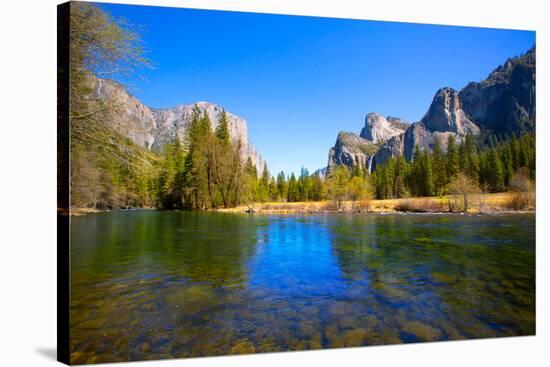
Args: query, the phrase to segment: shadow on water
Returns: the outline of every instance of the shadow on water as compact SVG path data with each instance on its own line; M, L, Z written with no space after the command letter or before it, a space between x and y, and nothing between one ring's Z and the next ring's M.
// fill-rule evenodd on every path
M135 211L106 213L74 218L72 229L72 252L71 357L73 363L104 362L309 349L533 334L535 329L535 216L490 217L456 216L357 216L335 215L273 216L187 212Z

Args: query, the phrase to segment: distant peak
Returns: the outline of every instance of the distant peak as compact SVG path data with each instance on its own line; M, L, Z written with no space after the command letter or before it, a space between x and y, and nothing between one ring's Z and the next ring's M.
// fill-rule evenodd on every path
M459 93L453 88L451 87L444 87L439 89L438 89L435 95L435 97L439 96L440 95L455 95Z
M367 113L365 120L365 124L360 134L360 137L376 144L387 140L396 135L403 133L406 128L406 124L403 120L396 118L386 118L381 114L374 112Z
M215 104L205 101L199 101L194 103L196 105L202 106L209 105L215 106Z

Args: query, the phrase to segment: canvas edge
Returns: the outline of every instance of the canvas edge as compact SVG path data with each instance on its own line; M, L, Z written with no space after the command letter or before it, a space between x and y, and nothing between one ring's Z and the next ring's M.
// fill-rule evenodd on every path
M57 360L65 364L70 364L70 279L70 218L69 214L70 206L70 142L69 109L69 56L70 24L69 20L70 8L70 1L57 5Z

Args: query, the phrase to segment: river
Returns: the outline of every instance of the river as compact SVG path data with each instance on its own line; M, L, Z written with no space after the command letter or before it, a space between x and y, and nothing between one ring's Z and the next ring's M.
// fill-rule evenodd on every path
M104 362L258 352L265 352L523 335L535 334L535 218L534 214L489 216L448 215L254 215L228 213L137 210L101 213L71 218L71 359L73 363Z

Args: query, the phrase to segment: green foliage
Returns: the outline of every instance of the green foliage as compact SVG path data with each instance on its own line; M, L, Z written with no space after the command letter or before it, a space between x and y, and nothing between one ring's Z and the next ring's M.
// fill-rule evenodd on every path
M160 207L169 209L173 208L206 209L210 208L235 206L241 203L247 202L266 201L269 197L269 173L266 168L259 183L256 168L250 159L243 165L240 141L236 144L230 143L226 113L222 111L218 119L218 125L213 133L210 120L206 111L202 112L195 105L190 123L183 138L185 142L185 150L180 143L180 138L177 133L173 144L168 144L163 157L163 167L157 177L157 199Z
M103 209L136 206L148 206L154 204L155 190L152 178L157 167L157 157L114 130L110 122L117 118L120 112L114 101L105 101L92 97L92 89L96 75L129 74L143 66L149 66L149 61L144 58L139 37L125 21L112 17L94 4L77 2L71 4L70 23L70 56L68 68L70 77L69 90L69 103L71 170L71 207L91 207Z
M475 137L469 135L457 146L453 136L449 136L447 143L447 150L444 154L439 141L435 140L432 152L423 152L416 146L412 162L406 162L403 157L389 159L383 165L377 166L375 170L371 175L371 182L374 188L375 196L380 199L408 197L408 195L419 196L446 195L449 191L449 185L460 172L486 190L492 192L499 192L507 190L511 179L519 169L524 168L531 179L535 180L535 134L525 134L518 138L514 136L508 140L492 138L490 144L479 147Z
M288 181L288 185L287 200L289 202L295 202L300 201L300 199L298 185L295 175L292 173Z
M276 184L277 192L276 200L279 201L286 201L288 197L288 186L285 175L283 171L281 171L277 176Z
M220 143L224 145L229 145L230 139L228 125L227 115L224 109L220 114L217 127L216 126L215 134Z
M103 101L92 97L93 83L97 75L131 73L140 67L150 65L144 57L139 37L125 21L113 18L95 5L88 3L73 3L71 7L70 61L68 70L70 74L71 205L78 207L111 208L146 206L155 206L167 209L205 209L246 204L252 210L254 203L270 200L293 202L332 199L340 209L344 200L360 201L370 197L371 187L377 198L442 195L456 188L457 177L493 192L503 191L512 186L535 180L535 133L507 139L490 135L482 146L478 138L469 135L459 144L449 135L446 154L439 140L434 141L433 152L423 151L417 146L411 163L401 157L392 158L380 165L369 177L364 167L355 166L350 170L343 166L333 167L325 181L318 175L310 175L307 169L302 168L298 178L292 173L289 177L282 171L274 179L265 166L260 174L250 158L243 163L242 142L231 142L227 114L222 109L214 132L208 114L195 105L191 121L185 133L177 131L173 141L166 145L160 157L138 146L113 128L109 122L115 120L120 112L114 101Z
M326 182L326 188L327 196L336 203L338 209L341 209L342 203L348 196L349 190L350 172L346 166L340 165L335 168L329 175Z
M352 176L350 180L348 185L349 193L349 198L353 203L354 208L357 202L361 202L372 198L370 185L368 180L362 175L358 176Z

